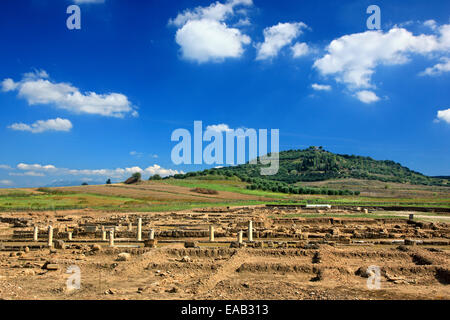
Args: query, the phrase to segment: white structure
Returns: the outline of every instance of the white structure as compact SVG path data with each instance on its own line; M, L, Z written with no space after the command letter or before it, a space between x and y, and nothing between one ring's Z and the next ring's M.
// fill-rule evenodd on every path
M140 218L138 219L137 232L137 241L142 241L142 218Z
M109 233L109 246L112 247L114 246L114 230L110 230Z
M238 239L237 239L239 244L242 244L243 242L243 232L241 229L238 233Z
M34 227L33 236L33 241L37 242L38 240L38 234L39 230L37 226Z
M149 239L152 240L154 240L155 236L155 232L154 229L150 229L149 235Z
M53 246L53 228L54 227L50 226L48 228L48 246L51 247Z
M214 227L215 226L211 225L209 227L209 241L212 242L214 241Z
M253 241L253 222L251 221L249 221L248 226L248 241Z

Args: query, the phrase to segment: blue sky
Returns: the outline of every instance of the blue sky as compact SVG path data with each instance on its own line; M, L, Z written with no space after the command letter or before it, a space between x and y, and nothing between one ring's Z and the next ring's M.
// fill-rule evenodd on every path
M175 143L169 139L176 128L193 129L193 121L202 120L205 127L222 124L226 128L280 129L280 150L320 146L332 152L370 156L379 160L390 159L428 175L450 175L450 3L446 1L280 1L236 0L207 1L41 0L2 0L0 6L0 134L0 187L18 187L46 185L56 180L103 181L110 177L118 181L136 171L141 171L145 177L155 173L164 175L201 169L207 166L173 165L170 155ZM67 7L77 2L81 10L81 30L70 30L66 27ZM381 8L381 30L368 30L366 9L373 3Z

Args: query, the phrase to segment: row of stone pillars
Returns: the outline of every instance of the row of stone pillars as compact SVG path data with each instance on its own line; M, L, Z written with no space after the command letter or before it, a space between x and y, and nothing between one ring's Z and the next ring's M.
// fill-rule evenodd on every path
M250 221L248 223L248 241L253 241L253 223L254 222ZM215 230L213 225L210 225L209 228L209 240L210 242L214 242L215 237L214 236L214 232ZM241 229L238 233L238 239L237 239L240 244L243 243L243 232Z
M137 235L137 241L142 241L142 218L138 218ZM53 246L53 227L49 225L48 230L48 246L51 247ZM253 241L253 222L249 220L248 225L248 241ZM215 230L213 224L209 228L209 242L215 242L214 232ZM114 247L114 230L109 230L109 245ZM38 241L38 227L34 226L33 241ZM238 233L238 242L241 243L243 242L243 232L241 229ZM149 233L149 239L154 241L155 233L152 228ZM107 233L104 229L102 232L102 241L107 241ZM72 240L72 232L68 232L68 240Z
M140 217L138 220L137 241L142 241L142 220ZM48 246L53 246L53 227L49 225L48 230ZM37 242L38 240L39 228L35 225L33 232L33 241ZM109 233L110 237L109 235L110 242L114 243L114 230L110 230ZM152 228L149 233L149 240L153 240L155 236L155 232ZM104 230L102 230L102 241L107 241L107 232ZM73 234L72 232L68 232L68 240L72 240L73 238Z

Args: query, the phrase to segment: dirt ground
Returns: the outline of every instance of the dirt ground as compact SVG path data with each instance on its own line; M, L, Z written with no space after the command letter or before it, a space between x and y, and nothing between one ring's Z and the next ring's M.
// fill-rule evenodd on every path
M311 213L305 209L287 209L256 207L194 210L174 213L124 214L91 214L87 212L42 213L38 215L26 213L0 213L0 299L236 299L240 300L257 299L446 299L450 299L450 229L448 223L410 221L406 219L322 218L302 218L301 213ZM115 242L112 248L108 239L102 240L103 230L115 229ZM48 224L54 227L54 247L48 248ZM142 219L142 241L136 241L138 217ZM249 220L253 221L253 241L248 241L247 229ZM295 218L273 218L293 211L301 216ZM39 241L32 240L34 225L39 227ZM209 240L209 228L212 224L215 229L214 241ZM243 243L236 242L239 230L243 231ZM74 287L77 273L80 277L80 288ZM150 230L154 230L156 240L149 240ZM67 240L69 231L73 240Z

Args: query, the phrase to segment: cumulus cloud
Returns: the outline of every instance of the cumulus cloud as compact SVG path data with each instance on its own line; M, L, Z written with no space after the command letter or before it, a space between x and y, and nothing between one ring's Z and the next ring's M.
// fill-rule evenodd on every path
M331 86L329 85L323 85L314 83L314 84L311 85L312 88L317 91L329 91L331 90Z
M10 180L0 180L0 185L8 186L13 185L13 182Z
M371 103L376 102L381 99L374 93L374 92L366 90L364 90L356 92L355 96L362 102L367 104Z
M361 33L346 35L334 40L328 45L326 54L315 61L314 66L323 76L333 76L335 80L346 85L351 90L355 91L359 89L375 88L371 81L377 65L395 65L404 64L410 61L412 55L417 54L423 55L428 57L431 53L442 54L448 54L450 51L450 25L443 25L436 28L434 34L425 34L415 35L404 28L394 27L387 32L379 31L368 31ZM375 93L369 94L366 92L362 91L356 95L360 100L371 101L376 101Z
M248 36L242 34L238 29L229 27L224 23L213 20L201 19L203 20L195 20L187 22L182 28L177 31L176 36L176 42L180 45L183 57L188 60L192 60L201 63L211 61L220 62L227 58L239 58L244 52L243 44L249 44L251 40Z
M450 58L446 57L441 58L442 62L443 63L439 63L433 66L428 68L419 75L428 75L432 76L435 75L439 75L445 72L450 72Z
M243 18L238 21L238 22L233 25L235 27L243 27L250 26L251 24L250 20L247 18Z
M252 6L253 4L252 0L230 0L223 4L218 1L214 3L207 7L202 7L200 6L193 9L187 9L183 12L178 14L176 18L169 20L169 24L181 27L189 21L206 19L208 20L223 21L232 16L233 16L235 7L240 5L247 6Z
M23 172L21 175L33 175L29 173L34 171L35 175L44 175L44 173L55 175L64 175L87 176L97 176L121 179L127 178L134 173L138 172L142 174L147 174L151 175L158 174L162 176L168 176L185 172L181 171L163 168L156 164L143 169L137 166L124 168L108 169L78 169L58 168L53 165L27 164L21 163L17 165L17 169L28 172L28 174Z
M185 173L183 171L179 172L178 170L166 169L160 167L160 166L156 164L152 166L150 166L144 170L144 173L146 173L152 176L153 175L158 174L162 176L168 176L181 173Z
M428 27L433 30L437 29L437 25L438 26L436 21L431 19L429 20L428 20L423 23L424 25L424 26Z
M83 93L77 88L67 83L59 83L53 82L48 79L48 74L44 71L25 74L22 80L18 82L8 78L1 82L2 91L18 91L18 96L27 100L29 105L52 105L60 109L64 109L77 114L93 114L112 117L123 117L127 114L134 116L138 116L131 103L125 95L118 93L99 94L94 92L87 92Z
M2 81L1 86L3 92L7 92L15 90L18 86L19 84L14 82L12 79L8 78Z
M216 125L210 125L206 127L207 132L208 131L223 132L233 131L232 130L227 124L218 124Z
M169 24L178 27L175 39L181 50L182 57L188 60L195 61L199 63L212 62L220 62L227 58L237 58L241 57L244 51L244 45L250 44L251 40L247 35L242 34L239 29L230 27L225 22L237 14L234 7L241 6L253 6L252 0L230 0L224 3L216 2L207 7L199 7L192 9L188 9L183 12L178 14L176 18L169 20ZM239 27L239 21L235 26Z
M17 169L25 171L56 171L57 169L55 166L51 165L43 165L45 166L38 164L28 164L20 163L17 165Z
M264 43L257 43L257 55L256 60L263 60L272 58L278 55L279 51L284 47L291 44L293 40L301 34L303 29L307 27L303 22L298 22L296 23L279 23L274 26L265 28L263 32L264 36ZM300 45L296 47L291 49L294 50L294 56L297 49L299 53L302 49L305 50L304 46Z
M91 3L95 4L99 3L103 3L106 1L104 0L74 0L74 3L77 4L87 4Z
M437 116L437 120L439 121L443 121L450 124L450 107L449 109L443 110L438 111Z
M47 131L60 131L67 132L72 129L72 124L68 119L55 118L57 119L40 120L30 125L22 123L15 123L9 126L10 129L18 131L28 131L34 133L41 133Z
M292 53L294 58L298 58L308 54L310 51L310 50L309 46L305 43L297 43L291 47Z
M45 174L41 172L28 171L28 172L21 173L17 173L13 172L9 173L10 176L26 176L41 177L45 176Z

